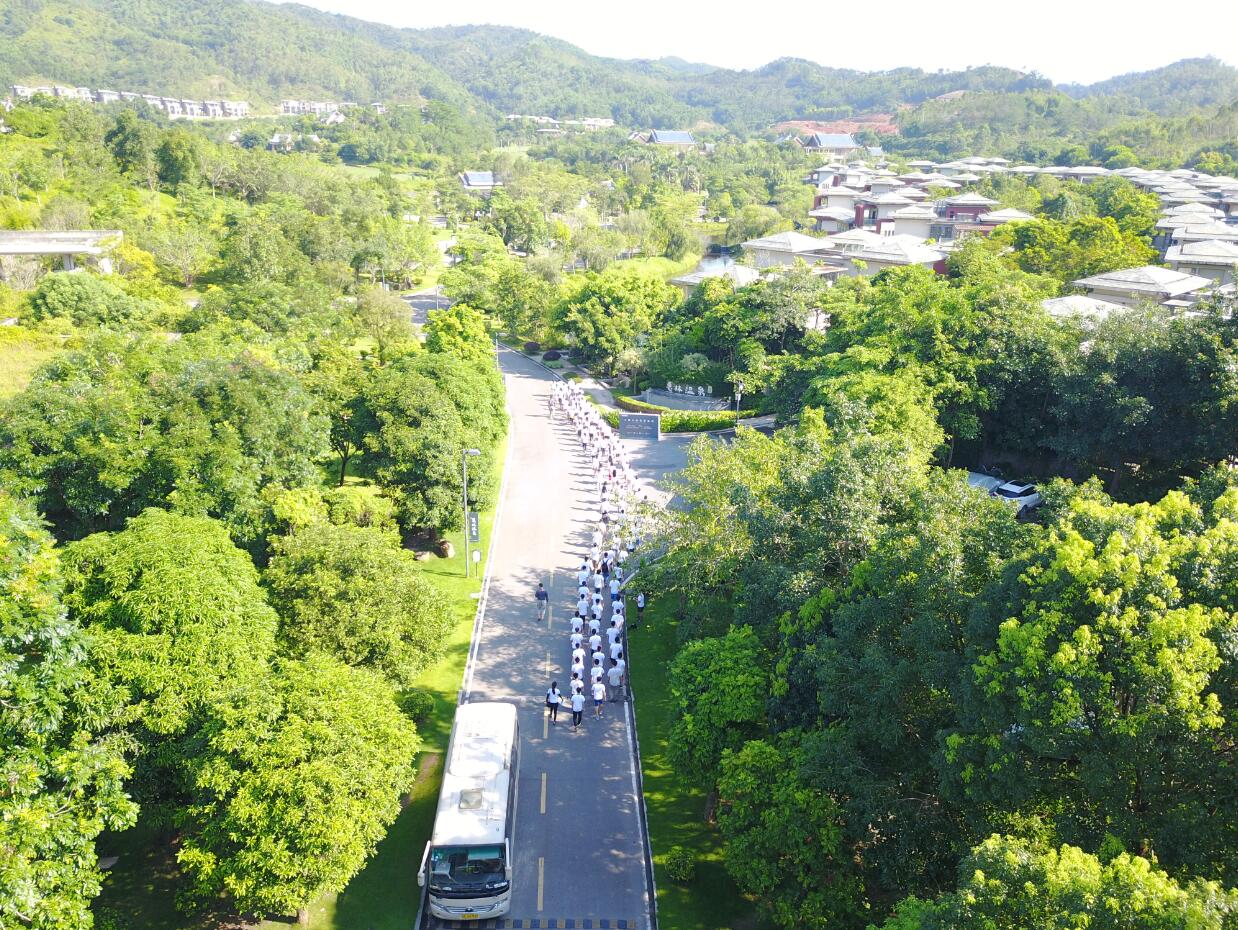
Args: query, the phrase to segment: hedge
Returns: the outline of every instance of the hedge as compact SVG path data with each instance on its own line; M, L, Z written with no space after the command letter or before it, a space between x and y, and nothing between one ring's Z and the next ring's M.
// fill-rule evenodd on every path
M616 404L622 409L631 412L661 414L661 429L663 433L709 432L733 428L736 420L735 412L727 410L709 411L674 410L620 395L615 395ZM607 423L613 428L618 428L618 412L595 404ZM740 419L755 415L754 411L745 410L740 412Z
M653 404L631 397L615 394L616 405L624 411L642 413L656 413L661 415L662 431L668 433L714 431L735 427L736 415L733 410L677 410ZM746 418L756 415L754 410L741 410L738 418Z

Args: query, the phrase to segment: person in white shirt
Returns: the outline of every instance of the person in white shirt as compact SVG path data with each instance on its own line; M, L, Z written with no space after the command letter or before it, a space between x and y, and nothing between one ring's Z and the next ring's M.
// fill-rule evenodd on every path
M573 677L583 678L585 670L583 660L574 660L571 669Z
M645 607L646 601L645 595L642 590L637 596L637 617L638 621L643 620L643 611Z
M581 724L585 701L583 693L574 692L571 698L571 706L573 718L573 730L577 730Z
M599 679L593 682L591 690L594 702L595 712L595 717L601 717L606 697L606 685Z
M621 634L625 625L625 618L623 613L617 611L614 615L613 620L615 626Z
M591 633L588 641L592 652L600 649L602 639L599 633Z
M588 621L589 628L591 634L597 634L600 630L600 617L591 617Z
M626 662L620 655L620 658L613 660L613 664L619 669L621 677L626 674Z
M605 674L601 659L594 659L593 665L590 669L590 678L592 682L596 682L602 679Z
M607 630L607 635L610 647L613 647L615 643L619 640L622 632L618 626L616 620L612 618L611 625Z
M610 655L613 660L617 660L622 658L622 642L617 641L610 646Z
M577 661L583 663L586 654L584 649L578 645L572 650L572 660L574 665Z
M557 721L557 713L563 699L562 695L557 686L557 681L551 683L551 685L547 692L545 700L551 725L556 725Z
M611 667L607 673L611 702L615 702L621 699L623 695L622 687L623 675L621 670L616 663L612 663Z
M577 608L577 613L581 616L585 615L589 607L589 603L586 596L582 596L578 599Z
M606 656L599 647L590 656L591 660L596 664L602 665L604 669L604 664Z
M610 594L612 603L618 599L618 598L621 581L619 577L616 575L611 578L609 586Z

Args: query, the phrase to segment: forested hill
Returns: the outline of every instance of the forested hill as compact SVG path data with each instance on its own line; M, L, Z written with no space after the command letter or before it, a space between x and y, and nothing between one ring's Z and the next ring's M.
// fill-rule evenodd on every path
M495 115L510 112L572 116L612 116L624 126L689 126L713 122L739 129L762 129L781 119L839 116L911 103L955 90L1018 90L1049 86L1042 78L999 67L932 74L913 69L865 73L785 58L754 71L737 71L672 61L621 61L593 56L570 44L524 30L487 26L417 30L393 28L297 6L234 0L6 0L0 6L0 82L52 81L170 95L235 96L269 104L289 96L366 100L441 99Z
M1238 99L1238 69L1212 57L1183 59L1161 68L1121 75L1090 85L1061 85L1059 89L1075 98L1102 96L1128 98L1145 109L1164 115L1178 115L1196 108L1223 106Z
M299 6L222 0L5 0L0 3L0 78L5 82L51 81L164 95L235 97L270 103L289 96L312 96L361 100L426 97L473 105L472 95L412 51L400 31Z
M674 59L625 61L594 56L566 42L516 28L493 26L399 29L295 5L231 0L0 0L0 83L60 82L173 96L238 97L269 106L284 97L397 101L439 100L493 118L512 112L560 116L610 116L626 127L689 128L715 124L739 131L763 130L784 119L837 119L868 112L889 112L958 91L993 94L1040 94L1053 89L1049 81L1038 75L990 65L951 72L927 72L913 68L864 73L786 57L753 71L738 71ZM1098 84L1060 88L1073 97L1107 98L1104 110L1177 114L1226 103L1238 96L1238 70L1215 59L1192 59L1149 72L1121 76Z

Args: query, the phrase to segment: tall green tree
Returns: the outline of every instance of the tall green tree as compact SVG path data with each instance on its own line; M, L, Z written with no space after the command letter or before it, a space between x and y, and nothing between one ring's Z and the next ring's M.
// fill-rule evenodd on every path
M176 818L184 836L177 858L188 878L187 899L210 904L225 894L239 912L266 916L297 915L300 923L308 922L308 903L326 892L338 892L359 871L400 811L400 796L413 784L413 760L420 743L412 723L399 712L391 688L378 675L320 656L280 663L267 683L243 703L215 707L198 736L203 751L187 763L190 800Z
M945 759L954 789L967 803L1044 816L1063 840L1095 849L1107 834L1116 837L1127 849L1154 855L1172 871L1183 867L1233 878L1235 819L1224 798L1227 767L1224 748L1232 742L1233 668L1227 652L1238 625L1238 613L1187 582L1201 552L1213 548L1217 534L1204 532L1214 520L1231 531L1236 493L1230 488L1208 514L1178 491L1155 504L1117 505L1098 495L1079 495L1026 558L1012 561L1000 582L977 601L968 633L970 667L959 702L960 723L945 739ZM1235 577L1226 555L1211 563L1227 578Z
M587 358L605 360L611 367L622 351L635 345L639 337L648 333L677 301L678 291L660 279L626 270L611 270L600 274L590 272L568 283L565 294L552 312L552 324L584 353Z
M742 891L755 897L777 926L791 930L822 930L852 923L860 912L860 889L850 869L839 823L840 811L829 796L804 784L798 775L799 755L795 747L775 745L765 741L750 741L739 752L726 751L722 757L718 813L719 829L727 842L723 857L728 871Z
M95 849L95 838L105 829L121 830L133 824L137 810L124 786L130 770L124 756L125 740L113 729L121 719L120 693L90 672L92 641L65 612L61 572L53 541L30 505L0 492L0 785L0 918L0 926L55 930L91 927L90 903L103 883Z
M295 657L319 650L352 667L365 667L380 672L397 687L409 687L417 675L441 656L443 643L453 621L444 596L417 571L412 554L400 547L398 537L376 529L317 522L274 540L274 554L262 577L280 618L279 639L285 650Z
M671 760L681 775L712 791L717 779L719 766L724 750L740 750L745 740L759 737L764 722L769 686L761 644L750 627L731 628L723 637L709 637L690 642L677 654L668 672L675 717L669 741Z
M898 905L897 913L882 925L882 930L1048 930L1087 927L1096 930L1223 930L1231 925L1238 908L1238 893L1207 881L1177 882L1148 859L1124 853L1100 858L1073 846L1047 847L1010 836L994 835L975 848L959 867L959 884L957 890L928 901L911 898Z

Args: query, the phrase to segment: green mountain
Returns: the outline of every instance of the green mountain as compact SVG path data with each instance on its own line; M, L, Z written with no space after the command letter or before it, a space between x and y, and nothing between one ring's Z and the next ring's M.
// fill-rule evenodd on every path
M472 106L471 95L440 70L421 59L398 30L297 6L227 0L0 0L0 74L5 82L53 81L166 95L235 96L271 103L288 96L346 98L357 100L434 98Z
M1129 98L1144 108L1159 114L1176 115L1200 108L1223 106L1238 100L1238 69L1212 57L1182 60L1158 69L1121 75L1089 85L1062 85L1060 89L1073 97L1116 96Z
M399 101L440 100L490 119L512 112L561 116L610 116L625 127L683 128L714 124L742 131L762 130L785 119L833 119L871 112L890 112L956 91L985 94L1036 94L1053 89L1041 76L990 66L945 73L910 68L868 73L786 58L751 71L730 70L673 59L624 61L592 55L569 43L521 29L496 26L399 29L290 4L280 5L252 0L0 0L0 83L59 82L167 95L240 97L270 105L285 97ZM1143 74L1127 75L1086 87L1065 88L1072 98L1112 97L1119 112L1182 113L1238 97L1238 71L1214 59L1195 59Z
M624 61L593 56L568 43L525 30L489 25L418 30L398 29L298 6L233 0L0 0L0 78L4 83L52 81L170 95L236 96L270 104L288 96L396 100L438 99L494 115L511 112L565 116L609 115L625 126L687 126L712 123L753 130L785 118L824 118L895 106L958 89L1016 90L1044 84L1042 79L1006 69L986 68L932 75L915 69L867 73L785 59L753 71L728 70L676 60Z

